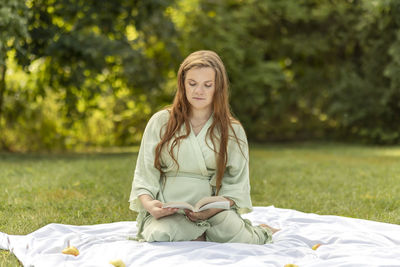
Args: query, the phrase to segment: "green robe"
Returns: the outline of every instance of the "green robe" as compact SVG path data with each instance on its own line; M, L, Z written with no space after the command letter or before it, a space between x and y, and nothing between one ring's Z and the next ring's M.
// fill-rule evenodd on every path
M156 220L144 209L138 197L143 194L147 194L162 202L179 201L184 201L193 205L200 199L206 196L211 196L215 194L216 178L216 155L212 148L212 143L207 134L207 130L212 124L213 116L207 121L197 136L191 131L189 136L181 140L179 145L174 150L174 155L179 164L179 169L165 147L161 153L161 166L166 175L166 180L160 178L160 173L154 166L155 148L160 141L160 137L164 133L166 124L170 115L167 110L163 110L153 115L145 129L140 148L133 180L131 195L129 200L131 209L139 213L137 218L138 228L138 239L148 241L184 241L193 240L206 231L207 240L218 242L237 242L263 244L271 241L271 232L267 229L251 225L249 221L241 218L239 214L250 212L252 208L250 193L248 158L248 148L246 136L244 130L240 124L234 123L233 128L239 140L239 145L233 137L229 138L227 151L228 155L226 170L223 177L219 195L232 199L235 203L231 210L223 211L204 221L192 222L182 214L176 214ZM186 130L183 126L179 134L184 134Z

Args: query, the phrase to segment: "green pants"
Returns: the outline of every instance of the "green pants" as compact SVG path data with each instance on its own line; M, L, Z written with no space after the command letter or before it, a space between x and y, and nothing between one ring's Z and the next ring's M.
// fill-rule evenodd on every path
M217 214L205 221L195 222L190 221L185 215L179 213L161 218L157 220L151 216L147 216L144 222L142 234L143 238L148 242L167 241L188 241L196 239L205 232L207 241L226 243L224 242L235 243L263 244L272 242L272 232L268 229L257 226L252 226L250 221L243 219L233 210L226 210Z

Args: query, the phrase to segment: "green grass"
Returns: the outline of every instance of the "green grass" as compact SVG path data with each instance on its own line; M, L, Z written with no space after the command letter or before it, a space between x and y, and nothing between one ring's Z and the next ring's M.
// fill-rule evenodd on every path
M250 166L253 206L275 205L275 207L295 209L299 211L347 216L400 224L400 151L400 147L371 147L334 144L303 144L250 146ZM135 219L135 214L128 209L128 200L137 153L135 149L127 152L81 154L14 154L0 153L0 231L10 234L27 234L49 223L53 222L76 225L105 223ZM0 251L0 266L20 266L18 260L7 251Z
M252 193L253 205L274 205L275 207L295 209L301 211L322 214L329 214L360 218L391 223L400 224L400 147L388 147L384 148L353 146L336 144L306 145L251 147L251 159Z

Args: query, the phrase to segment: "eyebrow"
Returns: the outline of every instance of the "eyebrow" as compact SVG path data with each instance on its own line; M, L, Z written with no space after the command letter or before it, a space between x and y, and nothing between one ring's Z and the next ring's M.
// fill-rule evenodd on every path
M192 81L197 82L196 80L189 78L190 79L187 79ZM206 80L208 81L204 81L207 82L214 82L211 80Z

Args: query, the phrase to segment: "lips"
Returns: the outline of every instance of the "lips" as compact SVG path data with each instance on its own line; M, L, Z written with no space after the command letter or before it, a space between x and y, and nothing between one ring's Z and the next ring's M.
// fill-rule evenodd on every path
M198 100L206 100L203 98L193 97L193 99Z

